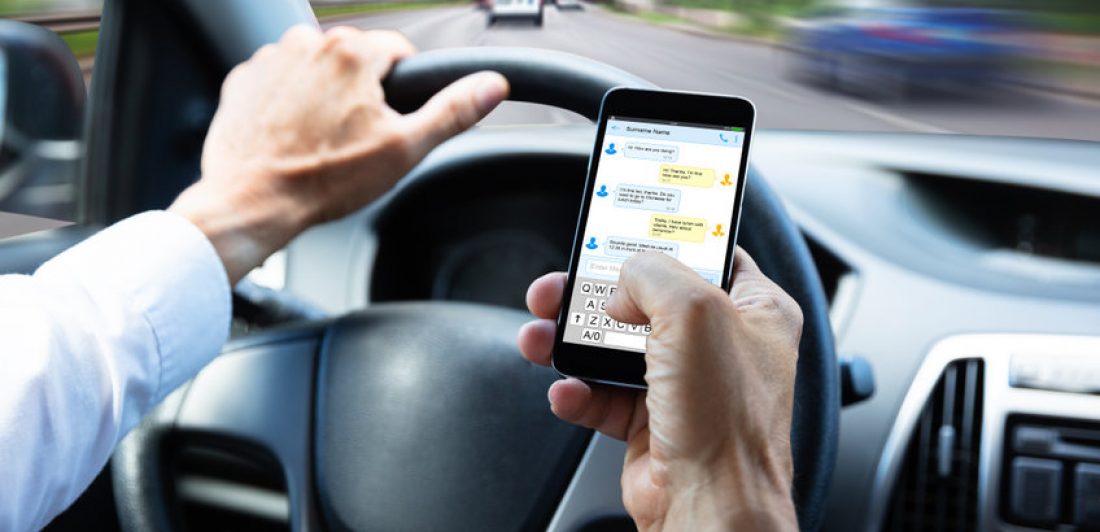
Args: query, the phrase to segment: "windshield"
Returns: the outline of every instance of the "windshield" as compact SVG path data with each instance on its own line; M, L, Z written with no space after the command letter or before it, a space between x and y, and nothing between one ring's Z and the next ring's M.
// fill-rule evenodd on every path
M1100 140L1100 3L1093 0L848 0L615 0L595 2L576 0L476 0L472 2L367 2L325 0L313 2L322 24L396 29L407 35L421 50L467 46L516 46L553 49L585 56L631 72L665 88L735 94L750 98L758 106L758 127L840 131L908 132ZM97 0L0 0L0 14L38 22L61 32L90 77L96 34ZM491 124L584 122L583 118L565 111L510 103L486 121Z
M984 1L980 8L964 7L962 2L940 2L897 7L897 3L867 2L865 8L811 0L738 1L728 0L620 0L604 3L557 2L543 7L541 27L536 17L506 13L487 0L481 10L464 6L385 14L348 20L364 27L395 27L406 33L422 49L480 45L548 48L578 54L624 69L666 88L736 94L752 99L759 111L758 126L765 128L1019 136L1099 140L1100 134L1100 2ZM493 118L511 121L557 122L580 119L559 111L512 108Z

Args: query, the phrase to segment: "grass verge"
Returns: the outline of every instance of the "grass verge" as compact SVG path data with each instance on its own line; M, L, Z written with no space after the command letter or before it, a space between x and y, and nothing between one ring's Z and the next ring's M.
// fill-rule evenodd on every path
M318 19L322 19L352 15L405 10L411 10L462 5L469 2L459 1L429 1L427 2L392 2L346 5L314 6L313 10Z
M91 31L68 32L59 34L61 37L77 57L84 57L94 55L98 38L98 30L89 30Z
M1055 32L1093 36L1100 35L1100 13L1081 13L1075 14L1053 13L1038 13L1033 17L1039 27Z
M685 22L681 19L673 15L654 11L637 11L627 10L616 4L606 4L605 8L609 11L616 14L656 24L671 24Z
M744 17L743 22L736 25L725 27L707 27L667 13L652 11L630 11L610 3L606 8L610 12L659 25L684 25L693 26L705 31L733 36L750 37L759 39L774 40L782 36L781 28L775 23L774 19L757 17Z

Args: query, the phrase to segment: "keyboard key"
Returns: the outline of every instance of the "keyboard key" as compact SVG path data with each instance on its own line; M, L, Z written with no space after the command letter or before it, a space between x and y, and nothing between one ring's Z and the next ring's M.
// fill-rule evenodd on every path
M604 341L605 345L609 345L626 348L644 350L646 347L646 336L634 335L612 332L607 332Z
M579 281L578 293L587 296L575 298L569 311L569 325L581 328L580 341L586 343L600 344L615 348L644 351L646 343L646 336L652 332L652 325L638 325L619 322L606 314L608 300L617 290L617 285L590 281Z
M581 340L594 343L600 343L604 335L603 331L588 329L583 329L581 336Z

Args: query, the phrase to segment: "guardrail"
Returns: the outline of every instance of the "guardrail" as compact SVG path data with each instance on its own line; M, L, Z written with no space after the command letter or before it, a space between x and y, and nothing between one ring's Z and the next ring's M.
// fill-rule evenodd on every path
M59 33L85 31L98 29L100 22L100 13L96 11L86 11L84 12L77 12L46 14L41 14L13 17L14 19L42 26Z

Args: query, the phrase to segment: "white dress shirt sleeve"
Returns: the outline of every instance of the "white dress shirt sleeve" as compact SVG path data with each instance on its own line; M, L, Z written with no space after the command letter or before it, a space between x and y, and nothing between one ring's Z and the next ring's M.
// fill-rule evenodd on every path
M231 311L230 289L224 268L211 243L194 225L178 215L158 210L137 215L110 227L41 266L33 276L13 275L0 276L0 531L40 529L75 500L103 468L116 444L153 406L214 358L227 338Z

